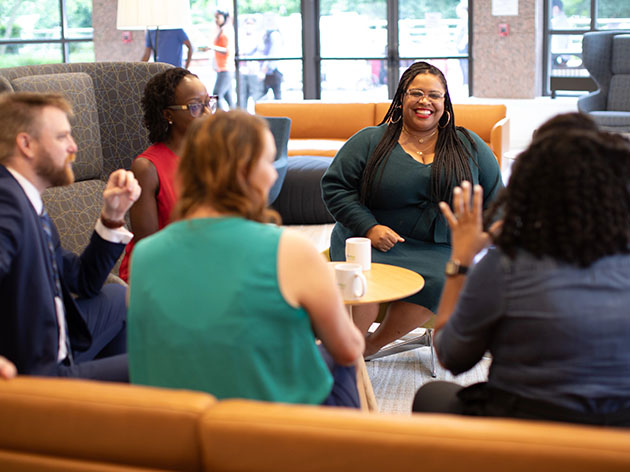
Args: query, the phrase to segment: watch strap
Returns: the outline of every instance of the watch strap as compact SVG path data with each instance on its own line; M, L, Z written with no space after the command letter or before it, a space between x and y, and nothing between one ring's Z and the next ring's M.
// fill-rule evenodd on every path
M447 263L445 269L445 275L449 276L462 275L467 274L469 267L461 264L459 260L450 259Z

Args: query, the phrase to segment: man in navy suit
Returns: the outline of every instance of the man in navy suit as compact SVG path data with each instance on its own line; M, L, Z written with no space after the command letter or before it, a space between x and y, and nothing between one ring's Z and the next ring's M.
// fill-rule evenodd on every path
M70 105L58 94L4 93L0 98L0 354L13 363L20 374L77 377L127 382L125 287L115 284L103 284L132 234L124 228L124 215L140 194L140 188L131 171L119 170L111 174L104 190L102 211L89 244L79 257L61 247L57 230L44 209L41 194L45 188L70 184L75 180L71 166L77 147L72 135L68 117L71 113Z

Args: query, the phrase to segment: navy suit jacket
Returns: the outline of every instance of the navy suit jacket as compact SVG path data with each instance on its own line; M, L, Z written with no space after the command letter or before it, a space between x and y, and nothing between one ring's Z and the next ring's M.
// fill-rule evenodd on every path
M54 283L46 239L37 214L21 186L4 166L0 165L0 354L14 362L20 374L41 375L58 375L58 329L54 298ZM70 342L73 351L84 351L91 345L91 336L84 317L74 300L73 293L80 298L89 298L98 294L125 245L107 242L94 232L88 245L80 257L61 248L57 230L53 223L52 229L56 258L61 282Z

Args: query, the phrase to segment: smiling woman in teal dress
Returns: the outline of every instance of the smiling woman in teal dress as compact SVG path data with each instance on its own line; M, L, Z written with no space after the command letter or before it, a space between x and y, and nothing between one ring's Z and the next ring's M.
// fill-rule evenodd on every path
M352 137L340 150L322 180L322 193L327 206L337 222L332 232L330 252L331 260L344 260L345 238L362 235L372 241L372 260L408 268L421 274L425 279L425 287L416 295L391 304L379 328L366 339L366 356L423 324L435 313L444 280L444 267L450 253L450 237L448 227L438 208L439 201L451 202L452 188L466 179L484 188L484 208L503 186L499 166L491 150L474 132L455 126L453 109L445 77L439 69L425 62L416 62L403 73L391 105L380 126L365 128ZM378 305L364 305L353 309L355 322L365 335L378 314Z

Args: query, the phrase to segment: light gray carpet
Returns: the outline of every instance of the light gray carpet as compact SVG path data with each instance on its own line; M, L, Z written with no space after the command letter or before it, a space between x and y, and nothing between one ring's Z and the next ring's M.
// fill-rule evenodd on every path
M485 358L469 371L458 376L454 376L437 364L437 375L435 379L431 377L430 368L430 347L422 347L417 349L371 361L366 363L367 368L377 401L379 412L406 415L410 415L412 402L417 389L425 383L434 380L445 380L457 382L464 386L487 380L488 371L490 360Z

